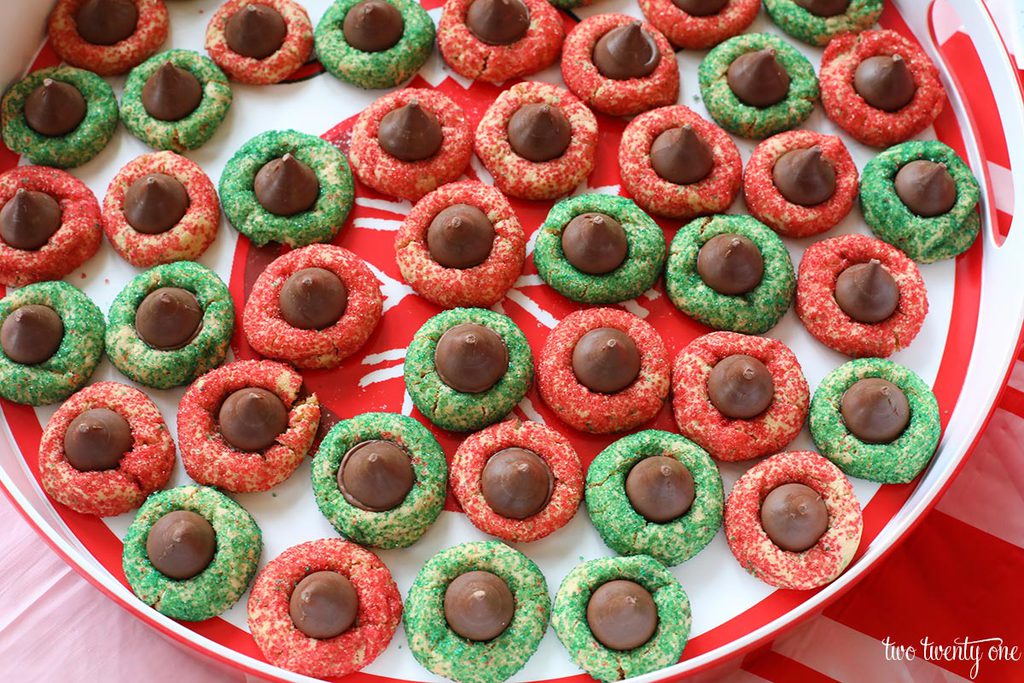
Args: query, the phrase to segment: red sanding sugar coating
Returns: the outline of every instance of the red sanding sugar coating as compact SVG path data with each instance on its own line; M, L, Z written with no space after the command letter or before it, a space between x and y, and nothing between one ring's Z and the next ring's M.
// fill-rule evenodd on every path
M855 34L840 34L829 42L823 55L819 78L822 104L828 117L860 142L877 147L886 147L907 140L931 125L944 107L946 96L936 68L927 55L918 45L891 30L873 30ZM916 90L912 100L904 107L892 113L870 106L854 89L854 77L858 66L866 59L881 55L899 55L906 63L916 84Z
M16 249L0 240L0 284L7 286L22 286L40 281L60 279L77 268L96 253L102 240L101 218L99 205L91 190L83 183L67 172L44 166L19 166L0 175L0 208L12 199L18 189L46 193L58 201L61 211L61 225L42 248L33 251Z
M675 359L672 378L674 415L680 432L703 447L715 458L725 461L745 460L775 452L785 447L799 434L807 417L809 404L809 389L796 356L784 343L774 339L721 331L699 337L682 349ZM717 363L729 356L738 354L748 355L762 362L771 374L774 387L774 397L767 410L751 419L732 419L721 413L710 400L707 385L712 370Z
M751 214L780 234L791 237L806 237L825 232L840 222L850 211L858 195L858 170L841 138L807 130L792 130L775 135L761 142L752 153L743 176L743 187L746 204ZM807 206L792 203L783 196L773 182L772 173L777 160L788 152L810 148L818 145L822 152L822 158L830 164L835 172L835 189L831 197L820 204Z
M484 532L510 542L530 542L544 537L567 524L575 514L580 503L583 489L583 474L580 461L570 442L558 432L540 423L513 419L489 427L466 438L455 453L451 466L451 485L456 498L472 523ZM521 448L531 451L541 457L547 465L554 479L554 487L547 505L535 515L519 520L500 516L488 505L481 490L481 478L484 467L491 456L507 448Z
M402 610L401 596L389 570L377 556L353 543L336 538L315 540L291 547L270 562L256 577L247 605L249 630L263 654L274 665L312 677L339 677L360 670L372 662L389 644L401 620ZM342 574L352 583L358 598L358 609L354 626L333 638L319 639L307 636L294 625L289 610L291 594L298 583L307 576L320 571L333 571Z
M724 520L726 538L735 557L746 570L762 581L780 588L799 590L809 590L829 583L839 576L852 559L859 545L863 526L861 507L847 478L835 465L816 453L808 451L791 451L777 454L763 461L746 472L735 484L726 502ZM803 552L792 552L781 549L772 542L761 525L760 510L765 497L775 488L788 483L800 483L814 489L824 501L829 517L828 528L814 546Z
M667 37L674 45L686 49L704 49L712 47L726 39L742 33L755 19L761 4L759 0L730 0L719 12L706 16L696 16L687 13L675 5L672 0L639 0L639 5L645 17Z
M86 42L78 32L75 18L78 11L87 0L59 0L49 16L48 28L50 43L61 59L74 66L94 72L102 76L123 74L155 53L167 38L169 23L168 12L163 0L133 0L138 12L137 28L129 37L112 45L99 45Z
M315 394L300 399L302 376L287 365L271 361L238 361L213 370L196 380L182 397L178 410L178 438L185 469L195 482L234 492L255 492L267 490L288 478L303 460L316 435L320 418L320 406ZM249 387L261 388L276 394L288 410L288 425L285 431L276 437L276 443L262 452L246 452L238 450L226 442L218 427L218 413L223 402L232 392Z
M924 282L915 263L897 248L875 238L859 234L852 234L832 238L815 243L804 253L799 267L796 298L796 311L808 331L826 346L853 357L887 357L910 344L919 332L928 310L927 295ZM901 296L896 311L886 320L872 324L858 323L840 309L834 297L836 279L849 266L868 262L876 258L895 280Z
M374 330L381 317L383 301L380 289L380 283L363 260L347 249L331 245L315 244L289 252L270 263L256 281L244 308L243 327L247 340L254 350L265 356L290 362L300 368L332 368L362 347ZM296 272L308 268L320 268L332 271L347 288L348 300L344 315L333 325L322 330L293 328L281 315L279 304L280 290L287 279Z
M259 85L278 83L292 74L309 59L313 49L313 29L306 10L291 0L260 0L259 4L266 5L277 11L285 21L287 32L283 43L275 52L263 59L257 59L237 53L228 46L225 30L228 20L237 12L251 4L251 0L227 0L212 16L208 25L205 38L205 47L211 59L233 80L243 83Z
M175 446L163 418L155 404L142 392L128 385L115 382L97 382L75 393L58 408L44 430L40 441L39 454L40 482L49 496L79 513L104 516L118 515L138 507L150 493L166 485L175 462ZM72 421L87 410L106 408L119 414L130 426L133 444L115 469L83 472L74 468L64 457L64 436Z

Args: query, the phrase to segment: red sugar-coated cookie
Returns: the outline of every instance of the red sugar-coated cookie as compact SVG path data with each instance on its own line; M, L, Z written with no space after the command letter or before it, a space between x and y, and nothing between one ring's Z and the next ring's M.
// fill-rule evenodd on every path
M738 193L742 178L742 162L738 149L730 136L722 129L685 106L677 105L653 110L637 116L627 126L621 139L618 154L622 185L645 211L659 215L687 220L700 215L726 212ZM687 185L678 185L665 180L656 173L650 159L651 145L662 132L689 124L700 138L710 147L714 160L714 166L708 175L700 181Z
M862 234L853 234L835 237L815 243L805 251L797 274L796 312L808 331L826 346L853 357L887 357L910 344L921 329L928 307L925 285L916 264L900 250L880 240ZM901 293L897 310L887 320L872 324L858 323L840 309L834 298L835 283L840 273L850 266L877 259L895 280Z
M130 386L115 382L100 382L83 388L65 401L51 418L42 434L39 450L40 477L43 488L50 497L79 513L103 516L118 515L140 506L150 493L163 487L169 479L175 460L175 447L164 420L155 404L142 392ZM64 436L72 421L85 411L104 407L117 413L129 423L133 442L132 448L122 457L117 469L84 472L76 469L66 460L64 453Z
M537 368L538 387L544 401L564 422L577 429L593 433L607 433L623 431L636 427L651 419L659 412L668 393L670 368L666 348L659 334L649 323L626 311L614 308L594 308L574 312L562 319L547 337ZM575 346L586 333L601 327L615 328L627 334L635 343L641 358L640 372L632 384L617 393L609 394L594 392L579 382L573 371L572 357Z
M59 0L49 16L48 31L51 45L64 62L106 76L125 73L155 53L167 38L169 23L168 13L163 0L134 0L139 15L135 32L126 39L111 45L98 45L87 42L78 33L75 16L86 0Z
M791 237L807 237L824 232L835 226L850 212L858 194L858 170L841 138L807 130L790 130L763 140L754 150L743 174L743 187L746 204L751 214L780 234ZM824 158L835 170L835 191L828 200L812 207L792 203L783 196L773 182L772 175L775 164L786 152L811 148L819 145Z
M678 7L670 0L639 0L639 6L646 18L676 46L686 49L704 49L712 47L726 39L742 33L755 19L761 4L759 0L729 0L728 4L715 14L707 16L695 16L687 13Z
M475 181L447 184L422 198L410 211L396 237L395 247L397 263L404 279L416 292L433 303L447 308L460 307L489 307L501 300L520 274L525 258L525 236L517 216L505 197L494 187ZM465 204L480 208L492 223L495 232L493 246L486 260L474 267L464 269L444 267L432 258L427 243L427 233L433 219L443 210L455 204Z
M268 490L288 478L305 457L317 432L320 416L320 406L315 394L300 399L302 376L287 365L271 361L238 361L214 369L193 382L180 400L178 412L178 437L184 466L189 475L198 483L233 492L255 492ZM261 452L242 452L226 442L218 426L218 413L223 402L232 392L248 387L264 388L278 396L288 410L288 428L277 437L275 444Z
M593 50L599 39L613 29L633 23L636 18L621 14L600 14L589 17L575 26L566 37L561 63L563 78L569 90L595 110L615 116L628 116L657 107L675 103L679 95L680 83L678 67L672 47L662 33L650 24L645 23L641 26L653 39L661 55L661 59L654 71L646 77L623 80L610 79L601 74L593 60Z
M258 352L269 357L289 362L300 368L332 368L361 348L372 333L381 317L383 301L379 282L363 260L347 249L331 245L315 244L289 252L273 261L258 278L246 303L243 318L243 327L249 344ZM292 274L305 268L321 268L329 270L342 280L348 291L348 300L345 312L335 324L321 330L295 328L282 317L278 303L281 287Z
M386 649L401 620L402 606L400 594L389 570L377 556L355 544L338 538L309 541L289 548L268 563L255 579L247 605L249 629L263 654L274 665L312 677L340 677L362 669ZM294 625L289 610L291 594L303 578L318 571L335 571L349 579L355 589L359 603L355 623L351 628L332 638L318 639L307 636Z
M699 337L680 351L674 362L672 379L674 417L681 433L703 447L715 458L725 461L745 460L775 452L786 446L799 434L807 417L809 405L809 389L796 356L784 343L774 339L721 331ZM748 355L762 362L771 374L774 386L774 400L764 412L751 419L732 419L720 412L709 399L708 382L713 367L724 358L737 354Z
M939 79L938 71L925 52L914 43L892 30L871 30L856 34L841 34L834 37L828 44L823 55L819 79L822 104L828 117L861 143L877 147L887 147L912 137L932 124L944 107L946 93ZM903 108L891 113L871 106L854 89L854 77L858 66L866 59L880 55L898 55L904 59L917 86L913 99Z
M476 131L474 145L476 153L493 178L496 185L507 195L532 200L550 199L569 193L589 175L594 166L598 128L595 116L587 106L567 90L549 84L537 82L521 82L502 92L485 113ZM524 104L545 104L559 107L571 125L571 140L569 146L561 156L546 162L531 162L514 152L509 141L507 129L512 115Z
M264 59L256 59L242 55L232 50L228 45L225 33L226 23L236 12L250 4L252 0L227 0L211 17L205 36L205 47L212 60L234 81L258 85L279 83L293 73L309 59L313 48L313 28L305 8L290 0L260 0L260 4L268 6L277 11L285 21L287 32L283 43L279 49Z
M521 39L509 45L490 45L479 40L466 26L466 15L473 0L446 0L437 30L438 47L445 62L456 72L468 78L497 83L538 72L554 63L558 57L565 34L562 21L557 10L545 0L523 0L529 11L530 23L526 33Z
M80 266L96 253L102 240L102 225L99 205L91 190L83 183L65 171L43 166L19 166L0 175L0 208L12 199L19 188L48 194L58 201L61 209L61 225L44 246L34 251L15 249L0 240L0 284L7 286L22 286L40 281L60 279Z
M724 519L725 533L731 551L745 570L766 583L783 589L808 590L830 583L849 565L859 545L863 527L862 512L850 482L835 465L816 453L808 451L792 451L773 455L747 471L735 484L726 502ZM789 552L774 544L762 527L760 513L762 502L773 489L788 483L799 483L814 489L825 503L829 519L827 529L815 545L803 552Z
M416 88L406 88L381 97L360 113L353 129L349 155L349 160L356 175L362 182L382 193L396 196L415 201L440 186L458 179L468 166L472 152L472 131L461 107L445 95L435 90ZM442 143L437 153L424 160L412 162L403 161L385 152L378 141L379 125L386 114L407 104L417 99L422 108L434 114L442 128Z
M134 266L144 268L180 260L194 260L206 250L216 237L220 220L220 205L215 187L210 179L196 163L171 151L161 151L140 156L125 165L110 182L103 204L103 228L110 242L119 255ZM183 184L189 196L189 208L176 226L163 233L148 234L137 231L128 223L124 213L125 194L133 182L141 177L154 172L172 176Z
M513 419L489 427L466 438L455 453L450 474L453 492L472 523L484 532L511 542L530 542L547 536L569 522L575 514L582 498L583 486L583 472L578 456L569 441L554 429L539 423ZM523 448L540 456L549 467L555 483L548 503L539 513L521 520L499 516L488 504L481 490L481 477L484 468L491 455L508 448Z

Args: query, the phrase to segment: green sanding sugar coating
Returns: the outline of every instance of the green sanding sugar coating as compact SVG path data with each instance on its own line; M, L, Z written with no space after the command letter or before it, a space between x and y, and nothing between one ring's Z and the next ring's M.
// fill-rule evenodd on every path
M199 621L219 615L232 606L246 590L256 571L262 548L261 532L255 521L245 509L222 493L208 487L188 485L154 493L148 497L138 511L124 538L122 565L129 585L141 600L167 616L186 621ZM164 575L150 563L146 549L146 543L151 528L162 516L178 510L191 511L205 518L212 526L216 535L216 551L212 561L201 573L189 579L177 580Z
M352 207L354 196L353 179L347 160L340 150L322 138L293 130L266 131L248 140L228 161L220 178L219 194L225 214L234 227L260 247L269 242L277 242L294 247L330 241L343 225ZM265 164L289 153L314 171L320 186L318 198L310 209L291 216L280 216L267 211L257 199L254 190L255 176Z
M180 49L173 49L155 55L133 69L127 79L121 101L121 117L125 125L133 135L154 148L182 152L200 147L210 139L224 119L232 101L232 92L228 79L212 60L196 52ZM178 121L165 121L154 118L146 111L141 98L142 88L151 76L167 62L191 73L201 84L203 93L200 103L194 111Z
M2 138L7 147L26 157L34 164L64 168L79 166L90 160L105 148L112 136L119 118L117 101L111 88L104 79L92 72L67 66L58 66L32 72L11 87L2 100ZM77 88L87 102L86 116L77 127L66 135L51 137L38 133L27 124L24 114L24 105L28 97L46 79L68 83Z
M980 217L976 209L980 194L979 186L970 169L951 148L938 141L910 141L893 146L874 157L865 165L860 186L860 198L865 221L879 238L899 248L916 261L928 263L953 257L965 251L974 243L980 228ZM895 176L906 163L922 159L944 164L956 185L957 195L955 204L947 213L932 217L917 216L901 200L895 190Z
M447 464L444 452L429 430L414 419L393 413L366 413L337 423L324 438L314 459L312 469L313 489L318 507L339 533L362 545L384 548L399 548L411 545L433 524L442 510L446 495L447 477ZM357 444L375 440L391 441L403 448L410 457L416 482L400 506L383 512L366 511L349 503L338 488L337 475L343 456Z
M128 283L111 305L106 336L107 355L115 366L129 378L147 386L163 389L186 384L220 364L224 359L233 330L234 308L228 288L213 271L195 262L181 261L155 267L143 272ZM195 296L204 313L200 329L196 336L181 349L161 350L151 347L138 336L134 327L136 310L146 296L161 287L174 287L187 290Z
M64 281L49 281L29 285L13 291L0 301L0 325L17 309L27 305L42 305L50 307L60 316L64 327L64 336L54 355L41 363L34 365L24 365L11 360L0 350L0 396L13 402L31 405L42 405L60 402L86 384L102 356L104 348L104 320L102 312L84 293Z
M848 475L882 483L909 483L924 469L936 450L941 434L938 404L929 386L913 370L884 359L866 358L851 361L834 370L825 377L814 394L810 409L810 431L820 453L833 462ZM843 394L856 382L866 378L881 378L894 384L904 392L910 408L910 421L903 433L893 442L886 444L872 444L861 441L847 429L840 411Z
M735 215L714 215L693 220L678 231L670 246L666 276L666 290L674 305L680 310L695 319L718 330L727 330L751 334L759 334L771 329L788 310L794 296L796 280L793 266L787 249L776 233L759 221L749 216ZM752 291L741 295L728 295L717 292L705 283L699 274L696 267L699 250L709 239L722 234L737 234L750 239L761 252L764 268L762 280Z
M404 21L403 35L393 47L377 52L364 52L349 45L346 41L343 30L345 15L362 0L337 0L325 13L316 27L314 35L316 53L320 61L327 70L339 79L365 89L377 89L395 86L413 76L425 63L433 48L435 29L433 21L416 0L386 0L400 12Z
M418 662L435 674L460 683L500 683L515 674L535 652L547 628L550 609L550 601L544 576L534 562L522 554L498 541L464 543L444 550L427 561L418 574L411 588L405 605L404 626L411 651ZM444 598L447 587L456 577L471 571L489 571L506 582L515 599L515 613L506 630L492 640L479 642L463 638L450 629L444 615Z
M664 265L666 249L664 235L659 225L631 200L623 197L601 194L584 194L562 200L552 208L538 235L534 252L534 261L541 278L557 291L573 301L595 304L615 303L637 297L654 285ZM628 253L625 261L613 271L600 275L591 275L577 269L568 262L562 249L562 231L573 218L584 213L598 213L608 215L619 222L627 235Z
M646 430L627 436L612 443L597 456L588 469L585 493L587 508L594 526L609 547L623 555L647 554L668 565L677 565L693 557L710 542L721 526L723 510L723 487L719 471L707 452L686 438L666 431ZM633 508L626 493L625 482L630 471L639 461L652 456L672 457L682 463L692 475L695 485L695 498L690 508L683 516L666 523L649 522Z
M525 395L533 380L534 369L531 351L525 336L510 318L486 309L474 308L455 308L441 313L429 319L416 333L407 350L404 367L404 377L407 389L414 404L427 419L442 428L455 431L470 431L479 429L502 419L514 408ZM505 375L493 386L485 392L472 394L457 391L442 381L435 368L434 355L438 340L449 329L462 323L474 323L490 328L502 338L508 352L509 363Z
M819 96L818 82L812 65L802 54L779 37L763 33L751 33L730 38L712 49L703 59L698 72L701 95L706 108L714 119L729 132L748 138L764 138L795 127L809 117ZM787 97L776 104L762 108L750 106L740 101L728 85L727 72L733 61L745 53L766 49L774 49L776 59L789 75L791 80Z
M638 555L630 557L600 558L580 564L567 575L557 593L552 614L552 626L573 660L591 676L601 681L616 681L654 671L675 663L679 660L687 641L691 625L691 613L688 597L676 578L661 564L650 556ZM586 611L592 593L603 584L615 580L630 580L650 591L657 608L659 622L656 632L646 644L632 650L620 651L607 648L594 637L587 624Z
M800 6L793 0L764 0L765 6L775 24L789 35L812 45L823 46L835 35L848 32L856 33L871 27L877 20L883 9L884 0L851 0L845 12L831 17L818 16Z

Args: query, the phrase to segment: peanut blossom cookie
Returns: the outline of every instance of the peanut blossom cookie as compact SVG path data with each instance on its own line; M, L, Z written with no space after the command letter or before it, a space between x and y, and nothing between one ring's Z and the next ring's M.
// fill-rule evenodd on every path
M362 182L379 192L415 201L440 186L458 179L468 166L472 152L472 130L461 107L440 92L423 88L406 88L381 97L360 113L353 129L349 153L353 171Z
M623 14L598 14L583 20L570 31L565 41L561 63L562 74L567 87L593 109L614 116L629 116L657 107L676 103L679 93L679 72L672 45L656 28Z
M459 447L453 459L451 474L453 492L471 522L484 532L511 542L529 542L545 537L568 523L576 513L583 492L583 475L579 458L569 441L557 431L539 423L512 419L487 428L468 437Z
M19 287L44 280L58 280L76 269L95 254L102 240L99 205L91 190L75 177L63 171L43 166L17 166L0 175L0 285Z
M329 241L337 234L348 216L354 201L354 184L349 166L343 154L332 144L316 136L292 130L265 131L249 140L228 160L220 179L219 190L225 214L234 227L259 247L271 241L294 247Z
M745 570L765 583L783 589L808 590L828 584L838 577L851 561L860 543L863 525L861 509L850 483L838 468L820 455L809 451L782 452L764 460L746 472L734 486L726 502L724 522L726 538L733 554Z
M674 218L689 219L699 215L724 212L732 203L740 188L743 162L731 136L684 105L659 108L638 116L627 125L620 142L618 156L622 185L645 211Z
M649 555L668 565L677 565L693 557L709 543L722 524L723 485L717 468L706 451L682 436L659 430L646 430L622 438L601 451L588 468L586 491L587 509L596 529L609 547L623 555Z
M856 34L849 33L836 36L830 41L822 58L820 74L822 103L828 117L860 142L877 147L886 147L913 137L933 123L944 107L946 95L936 68L927 55L918 45L891 30L874 30Z
M505 194L525 199L550 199L569 193L587 178L594 166L597 141L597 121L590 109L568 91L549 84L537 82L523 82L514 85L501 93L487 110L476 131L474 145L476 153L498 186Z
M812 245L804 254L800 265L796 298L796 312L809 332L828 347L853 357L886 357L910 345L920 330L928 310L925 284L915 263L895 247L865 235L851 234L825 240Z
M935 396L927 384L910 369L883 359L870 358L851 361L829 373L816 390L811 404L810 429L819 451L848 475L885 483L904 483L912 481L925 467L935 452L941 433L939 410Z
M204 253L216 236L220 221L220 205L215 187L209 178L195 162L168 150L139 156L123 167L111 181L104 199L103 222L105 233L119 255L134 266L144 268L180 260L194 260Z
M214 272L195 262L182 261L155 267L138 275L123 288L111 305L106 333L107 355L115 366L129 378L143 385L161 389L187 384L223 362L234 327L234 307L227 287Z
M454 431L473 431L498 421L507 415L525 395L532 383L534 370L531 350L524 334L508 316L479 308L455 308L438 314L428 320L416 333L407 350L404 367L406 388L414 404L425 417L439 427Z
M407 547L417 541L440 515L446 497L447 469L445 454L429 430L412 418L390 413L365 413L336 424L321 442L312 466L312 484L317 504L323 514L341 534L363 545L385 548Z
M245 591L256 571L262 548L261 532L255 521L243 507L215 489L203 486L187 485L151 494L143 504L124 537L122 564L129 586L140 599L158 611L172 618L185 621L201 621L219 615L231 607Z
M152 55L167 38L169 25L168 11L163 0L60 0L50 14L48 22L49 43L64 62L103 76L122 74Z
M716 458L725 461L745 460L778 451L794 440L802 428L808 412L809 389L796 356L785 344L777 340L728 332L716 332L698 338L685 347L676 357L673 369L673 412L680 432L702 446Z
M291 0L227 0L212 16L206 30L205 47L213 61L233 80L244 83L260 85L281 82L309 60L313 47L313 28L305 8Z
M535 652L547 628L550 609L550 600L544 576L534 562L519 552L497 541L462 543L440 552L425 563L411 587L406 604L404 625L410 648L417 661L434 674L461 683L500 683L519 671Z
M840 222L850 211L857 197L858 189L858 170L841 138L806 130L794 130L778 134L760 143L751 155L744 173L743 185L746 204L751 214L780 234L791 237L807 237L827 231Z
M911 141L889 148L867 163L861 183L860 198L865 221L877 236L902 250L914 260L927 263L954 257L967 250L974 242L980 229L980 216L977 210L980 191L977 181L968 166L951 148L938 141Z
M276 666L314 677L340 677L359 670L373 661L385 650L400 622L402 611L401 597L389 569L373 553L341 539L320 539L293 546L271 561L256 577L248 603L249 630L264 656Z
M712 117L726 130L746 138L764 138L797 126L809 117L819 96L818 82L812 65L800 52L778 37L764 33L751 33L730 38L710 51L701 63L698 74L702 99Z
M12 402L31 405L45 405L62 401L84 385L92 374L104 351L104 318L98 307L80 290L62 281L48 281L29 285L12 291L0 301L0 396Z
M752 334L760 334L772 328L788 310L796 287L794 271L788 250L776 234L753 217L737 215L717 215L693 220L678 231L670 246L666 275L666 290L673 304L681 311L710 327Z
M211 138L224 119L232 101L232 93L227 76L208 58L190 50L172 49L155 55L133 69L128 76L121 100L120 114L125 126L136 137L153 148L182 152L200 147Z
M118 515L140 506L147 496L167 483L175 462L175 447L163 418L154 403L140 390L115 382L99 382L77 392L58 408L44 429L39 448L39 467L42 486L49 496L79 513L104 516Z
M545 0L446 0L438 28L438 47L445 62L457 73L467 78L497 83L538 72L553 64L558 58L565 34L562 20L556 9Z
M537 371L539 390L544 401L564 422L577 429L593 433L610 433L631 429L653 418L661 409L669 388L669 365L666 348L659 334L649 323L623 309L599 308L574 312L562 319L547 337Z
M324 14L316 27L314 35L316 53L323 66L337 78L365 89L389 88L409 79L421 68L431 54L435 35L433 20L416 0L336 0Z
M24 156L34 164L64 168L82 165L104 149L112 136L118 121L118 105L112 89L102 78L91 72L67 66L58 66L31 72L9 88L0 103L3 142L11 150Z
M743 32L756 18L760 5L759 0L639 0L639 6L647 20L666 36L671 43L679 48L696 50L710 48L724 40Z
M883 10L883 0L765 0L765 6L775 24L788 34L808 44L820 46L826 45L832 37L844 33L854 34L869 28L877 21Z
M404 279L419 295L442 307L489 307L501 300L519 277L524 265L526 238L518 218L506 198L494 187L475 181L466 181L442 186L417 202L399 229L395 242L396 261Z

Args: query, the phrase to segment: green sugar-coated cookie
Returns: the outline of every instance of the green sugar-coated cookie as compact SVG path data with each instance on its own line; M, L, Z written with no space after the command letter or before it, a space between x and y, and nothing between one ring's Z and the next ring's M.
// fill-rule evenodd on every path
M763 33L751 33L733 37L713 48L703 59L698 72L701 95L707 110L719 125L734 134L749 138L764 138L795 127L809 117L819 96L818 82L812 65L800 52L779 37ZM769 48L775 50L775 57L791 78L787 96L781 102L762 108L748 105L740 101L728 85L727 74L731 63L743 54Z
M774 23L786 33L808 44L819 46L824 46L834 36L841 33L857 33L871 27L877 20L883 9L883 0L850 0L849 4L844 12L830 17L819 16L802 7L793 0L764 0L764 4Z
M234 308L228 288L213 271L195 262L181 261L155 267L143 272L128 283L116 297L110 308L106 333L107 354L115 366L130 379L145 385L162 389L186 384L223 362L233 330ZM163 287L182 288L192 293L204 311L201 326L196 336L183 347L171 350L154 349L140 338L135 329L135 315L140 304L149 293Z
M464 543L444 550L427 561L418 574L409 592L405 607L404 625L410 648L417 661L433 673L460 683L500 683L516 673L535 652L547 628L551 603L544 576L534 562L522 554L498 541ZM444 614L444 599L448 585L459 576L470 571L485 571L495 574L506 582L515 600L514 616L506 629L490 641L471 641L459 635L449 627Z
M266 131L248 140L228 161L220 178L219 192L224 212L234 227L257 245L276 242L295 247L331 240L343 225L353 205L354 189L352 175L346 158L334 145L316 136L292 130ZM310 209L288 216L277 215L265 209L257 199L254 190L254 178L265 164L286 154L290 154L313 170L319 183L319 195Z
M661 564L649 556L639 555L630 557L601 558L585 562L574 568L563 581L557 593L552 613L552 626L573 660L591 676L601 681L616 681L654 671L677 662L687 642L692 620L688 597L676 578ZM636 649L622 651L610 649L596 639L588 626L587 607L594 591L608 581L627 580L637 583L651 593L658 612L658 627L650 640Z
M447 479L447 465L444 452L428 429L412 418L390 413L366 413L337 423L322 441L314 459L312 469L312 482L317 505L339 533L362 545L384 548L406 547L417 541L439 516L445 502ZM376 440L393 441L409 455L416 481L403 501L395 509L379 512L366 511L350 503L339 489L337 477L342 459L349 450L361 443Z
M155 55L133 69L128 76L121 101L121 117L125 125L132 134L153 148L182 152L200 147L210 139L224 119L232 101L232 91L226 76L212 60L194 51L179 49L173 49ZM176 121L166 121L155 118L148 113L142 102L142 89L151 76L167 62L191 73L202 85L202 98L195 111Z
M632 201L623 197L603 194L584 194L562 200L552 208L538 235L534 252L534 261L541 278L557 291L573 301L596 304L613 303L635 298L654 285L664 265L666 249L664 235L659 225ZM572 219L584 213L597 213L607 215L618 221L625 232L628 244L628 253L621 265L606 274L589 274L577 269L567 260L562 247L562 232Z
M19 308L30 305L44 305L54 310L63 322L64 334L59 346L52 356L38 364L24 365L12 360L0 349L0 396L13 402L31 405L42 405L60 402L82 387L89 379L102 356L104 348L104 320L102 312L84 293L64 281L47 281L15 289L0 301L0 325Z
M199 621L219 615L232 606L246 590L256 571L262 548L261 532L255 521L243 507L215 489L196 485L188 485L154 493L145 500L125 535L122 560L124 572L130 587L141 600L167 616L186 621ZM150 530L161 517L176 510L191 511L205 518L213 528L216 535L216 551L210 564L200 573L189 579L177 580L165 575L155 568L148 558L146 544Z
M936 450L941 434L938 404L932 390L918 375L908 368L884 359L865 358L851 361L834 370L824 378L814 394L810 409L810 431L819 451L848 475L883 483L905 483L911 481L924 469ZM900 436L890 443L867 443L854 436L846 426L841 411L842 396L855 382L866 378L880 378L895 384L905 394L910 410L909 423Z
M789 308L794 296L796 280L793 266L788 251L777 234L753 217L740 215L715 215L697 218L679 229L670 246L666 274L666 290L674 305L688 315L713 328L752 334L760 334L773 327ZM735 234L748 238L761 252L764 270L761 282L749 293L737 295L722 294L706 284L697 271L697 259L701 247L712 238L723 234Z
M953 257L967 250L974 242L980 228L980 217L976 209L980 194L978 183L970 169L953 149L938 141L910 141L893 146L871 159L864 168L860 186L860 198L865 221L879 238L899 248L916 261L928 263ZM934 217L923 217L912 212L899 197L895 188L895 177L903 166L913 161L922 159L943 164L956 184L957 195L955 203L948 212Z
M327 70L339 79L365 89L388 88L399 84L414 75L425 63L433 48L435 29L433 21L422 6L414 0L386 0L401 13L404 23L403 34L396 44L387 49L376 52L366 52L349 45L344 35L343 26L346 14L362 0L337 0L325 13L316 27L314 35L316 53L320 61Z
M27 158L34 164L64 168L79 166L90 160L105 148L113 134L119 118L117 101L111 88L104 79L92 72L67 66L57 66L32 72L13 85L4 96L2 102L2 138L7 147ZM29 126L24 115L24 108L27 98L46 78L74 85L86 101L86 115L76 128L67 134L53 137L41 134Z

